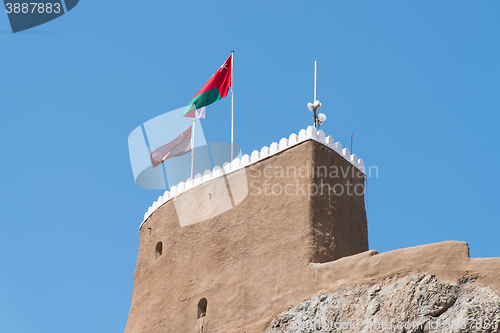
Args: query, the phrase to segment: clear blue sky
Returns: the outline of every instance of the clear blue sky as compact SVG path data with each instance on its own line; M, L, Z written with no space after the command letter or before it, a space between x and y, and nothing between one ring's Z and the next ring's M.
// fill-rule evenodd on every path
M247 154L311 124L306 104L312 101L314 59L319 62L318 97L328 118L322 129L346 146L354 133L354 152L379 170L379 177L368 179L367 205L370 248L382 251L447 240L468 241L473 257L500 257L497 177L500 94L500 0L413 1L349 0L267 2L261 1L81 1L71 12L51 22L22 33L11 34L6 14L0 16L1 171L0 204L1 237L0 248L0 333L54 333L123 332L130 305L138 245L138 229L145 211L162 192L142 189L135 185L128 155L127 137L134 128L157 115L184 106L235 49L235 140ZM228 98L209 108L203 126L208 141L230 140L230 102Z

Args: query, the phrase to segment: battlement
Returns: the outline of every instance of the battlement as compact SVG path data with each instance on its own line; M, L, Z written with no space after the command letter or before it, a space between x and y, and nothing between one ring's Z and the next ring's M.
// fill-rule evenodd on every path
M199 173L194 176L194 179L190 177L185 182L181 182L167 191L152 204L144 215L144 219L139 228L141 229L145 221L161 206L178 195L190 189L208 181L219 178L226 174L229 174L233 172L256 163L261 160L292 147L306 140L314 140L328 147L336 152L360 171L365 173L365 167L363 159L357 157L356 154L351 154L348 148L343 148L340 142L335 143L332 136L326 136L322 130L317 131L314 126L310 126L305 129L300 130L297 136L294 132L288 138L282 138L279 143L273 142L269 147L265 146L259 151L255 150L250 155L244 154L241 159L237 158L230 163L225 163L222 167L216 166L211 170L206 170L203 175Z

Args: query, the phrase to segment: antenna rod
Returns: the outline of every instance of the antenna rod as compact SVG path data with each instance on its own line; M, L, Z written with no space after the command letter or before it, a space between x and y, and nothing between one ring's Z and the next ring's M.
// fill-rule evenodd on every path
M314 98L313 102L315 102L317 99L317 61L315 61L315 66L314 83Z
M350 149L351 153L352 154L353 154L352 150L353 138L353 134L349 135L351 136L351 151Z

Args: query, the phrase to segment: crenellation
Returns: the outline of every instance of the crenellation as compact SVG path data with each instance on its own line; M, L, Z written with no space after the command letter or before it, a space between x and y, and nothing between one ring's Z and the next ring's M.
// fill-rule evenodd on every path
M254 150L251 155L251 163L253 163L259 160L260 158L260 152L256 150Z
M357 154L351 154L350 157L350 161L352 164L357 166L358 164L358 159L356 155Z
M302 142L302 141L306 140L307 136L306 135L306 131L305 129L301 129L299 132L298 138L298 142Z
M171 198L175 197L178 193L177 187L175 186L173 186L170 190L170 196Z
M325 137L325 133L321 130L320 129L317 133L317 140L322 143L326 143Z
M235 158L231 163L231 168L232 170L236 170L240 168L241 166L241 160L239 158Z
M230 163L226 162L223 167L215 166L213 170L206 170L203 175L198 174L194 179L189 178L184 182L180 182L177 186L172 187L170 191L165 192L169 196L164 196L163 200L156 202L155 208L152 204L145 216L143 222L160 206L181 193L185 191L228 173L257 162L265 158L287 149L295 145L308 139L317 141L335 151L357 168L364 173L365 171L364 161L358 158L355 154L351 154L348 148L343 148L340 142L335 143L332 136L326 136L322 130L317 131L315 127L310 126L306 129L299 130L299 135L292 133L288 138L282 138L279 143L273 142L269 147L263 146L260 151L254 150L250 156L246 154L241 157L241 160L237 158Z
M246 155L243 155L241 160L242 162L242 166L246 166L250 164L251 162L250 156L248 154L244 154Z
M288 143L288 139L284 138L282 138L279 142L279 150L283 150L287 148L289 144Z
M312 139L317 140L317 131L315 127L313 126L309 126L306 131L306 139Z
M181 181L178 185L178 193L182 192L186 190L186 183Z
M185 189L187 190L193 187L194 185L194 181L190 176L186 181Z
M342 156L342 144L339 142L335 143L334 142L333 148L336 152Z
M272 155L278 152L279 151L279 147L277 143L275 142L273 142L270 146L270 155Z
M221 167L217 165L217 166L214 167L212 175L212 178L216 178L222 175L222 171Z
M194 186L201 184L201 183L203 180L201 173L197 173L195 176L194 181Z
M208 180L212 179L212 170L207 169L204 173L202 177L202 182L208 181Z

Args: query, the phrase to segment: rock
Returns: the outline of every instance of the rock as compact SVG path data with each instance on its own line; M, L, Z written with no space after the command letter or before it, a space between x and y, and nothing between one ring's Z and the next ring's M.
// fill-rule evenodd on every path
M440 282L432 275L416 274L398 278L387 279L374 286L355 285L310 298L291 309L277 316L271 323L265 333L305 332L387 332L410 333L445 332L500 332L500 296L489 288L472 285L473 277L465 277L455 285L445 282Z

